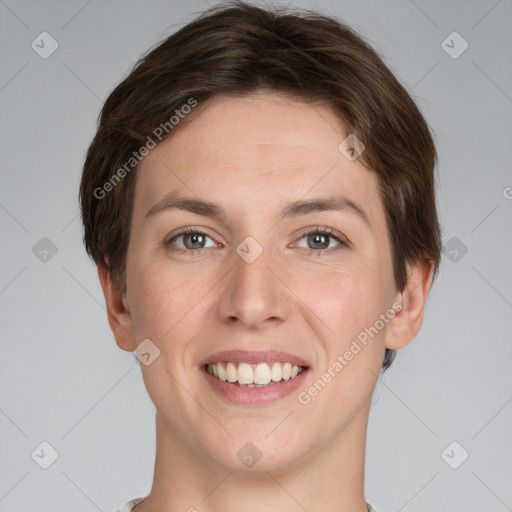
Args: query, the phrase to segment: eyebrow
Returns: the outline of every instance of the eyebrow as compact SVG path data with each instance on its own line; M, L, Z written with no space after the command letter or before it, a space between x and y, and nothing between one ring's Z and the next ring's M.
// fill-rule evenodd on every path
M281 212L281 218L295 217L321 211L343 211L353 214L361 219L371 230L371 223L368 215L365 211L359 204L348 198L342 197L332 197L328 198L317 198L309 200L301 200L287 203ZM149 209L145 216L145 220L163 211L171 209L178 209L217 219L221 219L226 217L226 211L218 204L200 199L180 197L173 194L169 194L160 200Z

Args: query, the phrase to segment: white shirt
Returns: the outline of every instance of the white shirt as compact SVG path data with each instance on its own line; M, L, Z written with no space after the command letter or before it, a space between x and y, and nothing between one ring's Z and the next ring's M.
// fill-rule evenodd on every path
M144 499L143 497L139 497L131 500L126 503L116 510L115 512L130 512L134 506L140 502Z
M133 507L144 499L143 497L139 497L131 500L126 503L116 510L115 512L131 512L131 511ZM378 511L372 507L372 505L368 503L369 507L369 512L380 512Z

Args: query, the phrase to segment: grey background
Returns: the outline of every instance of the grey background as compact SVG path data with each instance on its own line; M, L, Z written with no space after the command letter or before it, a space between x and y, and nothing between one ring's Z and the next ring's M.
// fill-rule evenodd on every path
M112 511L127 500L150 492L154 457L154 408L146 393L136 357L117 348L107 322L104 301L94 265L88 260L82 245L77 193L84 154L94 133L99 109L111 90L129 71L141 53L192 19L208 5L204 0L179 1L0 1L0 139L2 143L0 205L1 260L0 275L1 346L0 377L0 511ZM434 132L440 158L438 200L445 247L440 272L429 297L423 327L415 341L400 352L392 368L378 381L369 422L366 474L366 498L382 512L512 511L512 342L512 235L512 91L512 0L452 1L295 1L291 4L338 16L370 40L422 109ZM45 30L58 42L58 49L45 60L30 45ZM49 469L42 469L31 455L46 440L59 454ZM455 30L470 44L457 59L450 56L441 44ZM47 237L58 251L41 262L48 244ZM448 41L452 52L460 48L461 40ZM470 455L457 469L453 469L462 459L463 449Z

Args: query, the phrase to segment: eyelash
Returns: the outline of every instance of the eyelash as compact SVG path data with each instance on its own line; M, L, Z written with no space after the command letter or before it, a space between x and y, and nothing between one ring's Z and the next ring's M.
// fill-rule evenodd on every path
M300 240L310 234L325 234L339 242L339 249L332 248L328 249L305 249L310 256L320 257L326 253L338 250L349 246L342 235L329 228L318 226L305 230L299 239ZM165 243L166 247L171 245L171 243L181 236L189 234L198 234L206 236L210 238L207 234L193 227L187 227L176 234ZM180 252L189 252L187 253L200 252L208 248L192 249L186 249L178 248L173 250Z
M342 248L347 248L348 244L342 235L329 228L319 226L315 226L304 231L299 239L300 240L306 236L310 234L323 234L327 235L331 238L335 239L339 244L338 249L334 248L317 250L313 249L306 249L309 255L314 256L320 257L326 253L339 250Z

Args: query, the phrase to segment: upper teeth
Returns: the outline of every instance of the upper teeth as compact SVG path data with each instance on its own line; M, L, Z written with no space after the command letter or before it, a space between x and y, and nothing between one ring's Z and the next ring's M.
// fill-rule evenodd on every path
M283 363L279 362L275 362L270 365L264 362L253 365L247 363L221 362L207 364L206 368L208 372L222 381L227 381L231 383L265 385L271 382L278 382L282 380L288 380L297 376L304 368L287 362Z

